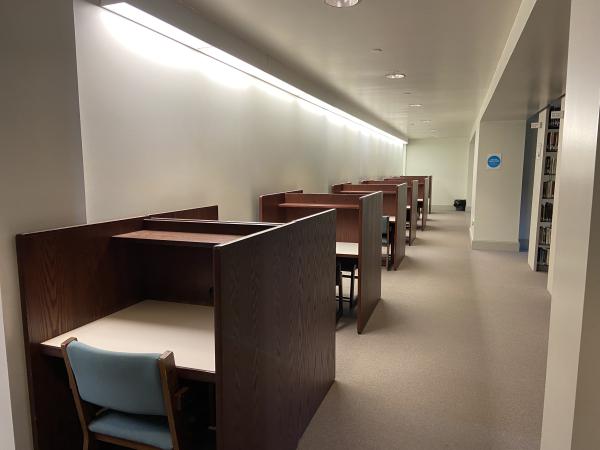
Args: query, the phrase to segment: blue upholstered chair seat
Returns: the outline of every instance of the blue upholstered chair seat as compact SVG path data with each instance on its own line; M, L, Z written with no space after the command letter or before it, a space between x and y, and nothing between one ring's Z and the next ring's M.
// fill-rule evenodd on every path
M93 432L148 445L156 447L163 450L173 450L172 441L166 416L131 415L109 410L105 412L89 423L89 430Z

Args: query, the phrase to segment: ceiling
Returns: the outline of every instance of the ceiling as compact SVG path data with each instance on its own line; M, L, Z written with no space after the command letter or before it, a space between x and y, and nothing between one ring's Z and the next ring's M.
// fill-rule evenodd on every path
M225 28L283 63L298 68L307 75L371 112L411 139L437 137L468 136L482 103L520 5L520 0L363 0L354 8L335 8L325 5L323 0L182 0L205 18ZM407 74L404 80L388 80L383 75L395 71ZM424 107L409 107L409 104L422 104Z
M570 0L538 0L529 18L484 115L482 120L525 120L565 93L568 52L568 45L570 18Z

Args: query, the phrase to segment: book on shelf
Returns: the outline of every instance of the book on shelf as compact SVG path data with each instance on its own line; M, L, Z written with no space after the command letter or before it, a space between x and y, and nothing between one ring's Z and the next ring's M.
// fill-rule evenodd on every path
M553 114L551 113L561 111L561 107L559 106L551 106L550 108L549 115L550 119L548 125L548 129L559 129L560 127L560 121L561 121L560 117L552 118Z
M557 157L553 155L548 155L545 157L544 170L544 174L547 175L556 175L557 163Z
M540 220L543 222L551 222L552 220L553 208L553 203L548 202L541 204L541 211Z
M549 256L550 252L549 249L545 248L539 248L538 251L538 264L546 266L549 264Z
M545 245L549 246L551 243L551 238L552 228L550 227L540 227L539 240L539 244L541 245Z
M542 198L545 199L552 199L554 198L555 186L555 180L549 180L544 182L543 181L542 190Z
M546 151L549 152L556 152L558 151L559 141L559 132L548 132L546 139Z

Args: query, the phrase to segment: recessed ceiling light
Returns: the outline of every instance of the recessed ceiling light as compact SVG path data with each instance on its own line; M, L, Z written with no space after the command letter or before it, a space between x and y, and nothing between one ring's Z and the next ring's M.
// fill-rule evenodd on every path
M370 51L377 53L379 53L383 52L383 49L382 48L374 48Z
M402 79L406 78L406 74L402 73L390 73L385 75L385 78L392 79Z
M412 107L421 107L424 105L417 103L413 103L415 104L410 104L407 106Z
M422 120L421 122L425 124L430 124L431 122L431 120Z
M325 0L325 3L330 6L335 7L341 8L346 7L351 7L356 5L361 1L359 0Z

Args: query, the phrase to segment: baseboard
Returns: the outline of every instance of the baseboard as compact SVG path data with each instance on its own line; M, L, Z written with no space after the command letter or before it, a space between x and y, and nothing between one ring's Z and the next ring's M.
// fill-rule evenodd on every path
M503 241L489 241L475 240L471 242L471 248L474 250L497 251L502 251L519 253L519 242Z
M435 212L446 212L455 211L455 207L452 205L432 205L432 211Z

